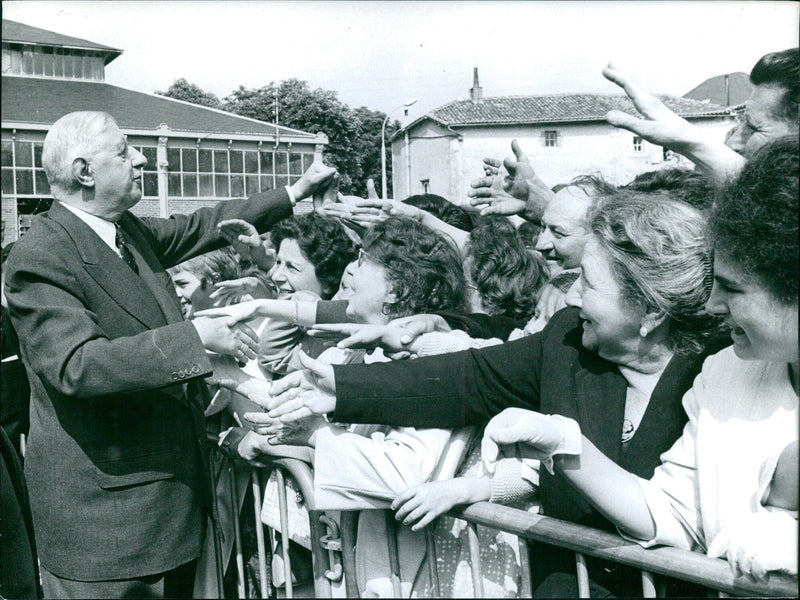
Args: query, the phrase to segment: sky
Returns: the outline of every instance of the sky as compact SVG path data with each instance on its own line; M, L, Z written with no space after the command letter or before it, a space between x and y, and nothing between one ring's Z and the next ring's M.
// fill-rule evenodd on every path
M255 87L292 77L308 81L311 86L336 91L343 103L388 112L402 120L401 104L416 97L408 118L413 119L447 102L468 97L474 67L478 67L484 96L572 93L617 93L617 87L603 79L600 71L610 59L655 92L683 95L712 75L749 70L767 52L798 46L799 2L731 1L562 2L488 1L464 2L260 0L242 1L2 1L4 18L122 49L124 53L106 67L106 82L144 92L165 91L174 80L182 77L223 98L239 86Z

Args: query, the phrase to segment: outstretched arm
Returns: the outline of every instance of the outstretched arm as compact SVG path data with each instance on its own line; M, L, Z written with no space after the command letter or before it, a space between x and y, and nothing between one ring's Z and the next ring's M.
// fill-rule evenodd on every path
M605 77L622 88L631 100L636 108L645 118L640 119L621 111L611 110L605 118L611 124L628 130L655 144L669 148L687 157L702 171L717 181L723 181L740 170L746 160L722 142L710 142L706 140L699 129L667 108L662 102L637 82L610 63L602 72Z

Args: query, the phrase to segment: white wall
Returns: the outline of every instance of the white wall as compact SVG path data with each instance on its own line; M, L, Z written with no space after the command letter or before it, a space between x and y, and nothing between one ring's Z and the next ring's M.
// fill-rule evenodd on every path
M421 123L409 132L411 172L411 190L407 190L406 161L403 135L393 142L393 197L401 199L411 194L422 193L421 179L430 179L429 191L446 197L456 203L467 202L466 194L472 180L483 176L482 161L484 157L504 158L512 155L509 142L516 138L544 182L550 186L567 182L579 175L601 172L611 183L625 184L640 172L675 166L690 167L692 163L677 155L664 163L662 148L645 142L641 152L634 152L633 134L604 123L577 123L530 126L460 127L453 132L428 120ZM721 141L733 122L730 117L694 120L708 139ZM545 130L558 130L559 146L544 147L543 134Z

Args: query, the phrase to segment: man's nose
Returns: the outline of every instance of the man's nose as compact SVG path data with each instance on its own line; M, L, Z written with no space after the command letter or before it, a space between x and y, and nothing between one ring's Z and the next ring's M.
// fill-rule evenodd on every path
M745 123L741 123L728 132L725 142L727 146L738 153L742 154L748 138L749 138L749 129Z
M548 228L544 228L541 232L537 240L535 248L539 251L544 251L553 249L553 237Z
M132 163L135 168L143 168L147 164L147 160L145 156L140 152L133 147L129 147L132 157Z

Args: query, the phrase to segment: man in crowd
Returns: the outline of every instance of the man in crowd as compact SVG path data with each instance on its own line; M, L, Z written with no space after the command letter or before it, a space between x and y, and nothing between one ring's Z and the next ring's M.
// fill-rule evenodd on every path
M256 340L253 331L223 319L184 320L166 268L226 244L216 226L222 219L241 218L263 230L292 213L293 202L308 196L331 179L335 170L316 162L295 185L165 219L140 219L128 212L142 197L141 180L145 158L130 146L110 114L78 111L64 116L53 125L44 142L42 162L55 199L49 212L35 218L30 231L19 241L8 259L7 298L31 385L31 424L25 464L45 596L51 598L191 597L195 565L201 546L211 489L205 477L203 405L207 395L201 379L212 372L206 350L245 359L255 357Z

